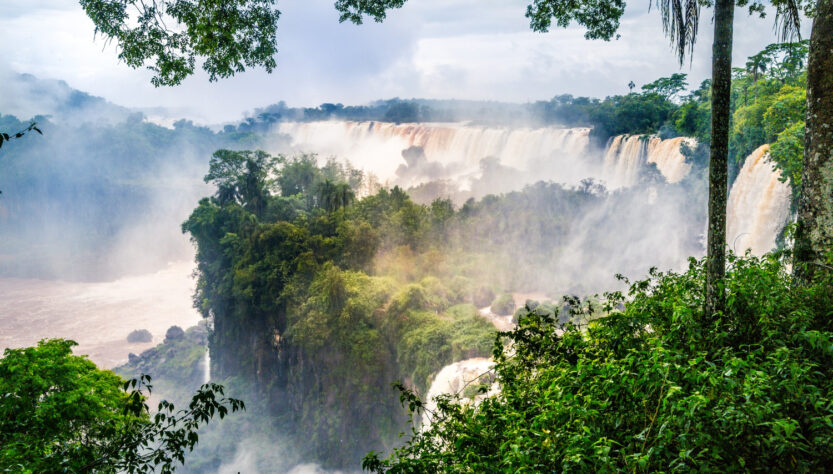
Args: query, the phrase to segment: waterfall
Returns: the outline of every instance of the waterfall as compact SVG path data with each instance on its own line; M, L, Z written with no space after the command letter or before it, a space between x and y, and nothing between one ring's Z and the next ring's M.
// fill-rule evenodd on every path
M491 306L486 306L486 307L478 309L479 314L482 316L488 321L493 324L498 331L509 331L515 328L516 325L513 321L513 315L500 315L494 314L491 310Z
M447 365L440 370L435 377L429 389L425 402L426 410L423 414L422 425L424 430L430 425L431 419L428 412L436 411L437 405L434 399L438 396L445 394L454 395L461 394L467 387L478 384L478 378L481 383L487 383L491 385L490 391L475 398L476 399L493 394L497 389L497 384L493 382L492 371L495 363L489 358L472 358Z
M669 139L663 139L653 136L631 135L620 135L612 138L605 152L603 168L603 178L610 188L630 187L638 183L640 175L646 164L653 163L668 183L676 183L680 181L687 175L691 166L686 162L681 150L683 144L693 145L695 140L685 137L680 137Z
M657 168L669 183L676 183L682 180L690 171L691 165L685 162L685 157L682 153L681 149L684 144L690 147L695 146L695 140L687 137L680 137L668 139L661 139L658 137L653 137L648 141L646 162L655 164Z
M426 158L434 162L459 165L455 176L445 176L453 179L479 170L480 161L487 157L497 158L501 164L520 170L538 170L540 165L555 164L576 166L576 160L587 154L590 128L561 128L551 127L529 128L489 127L452 123L430 123L398 124L378 122L356 122L321 121L317 122L284 122L279 124L277 131L291 137L292 145L295 149L342 157L360 168L371 170L384 180L395 178L397 167L404 163L401 154L402 150L414 146L423 148ZM585 176L568 176L564 181L577 182ZM563 172L570 173L569 169L559 165Z
M747 157L741 170L731 189L727 205L727 242L730 248L737 253L742 253L749 249L756 255L761 255L775 248L777 237L789 216L791 191L787 183L779 181L781 174L779 170L774 170L769 159L769 145L763 145L754 151Z
M371 170L384 182L407 186L438 179L452 180L466 190L474 178L482 176L481 160L488 157L496 158L500 164L526 174L502 177L507 181L513 181L516 189L535 181L546 180L575 185L585 178L601 179L612 189L637 185L646 164L653 163L670 184L683 180L690 168L681 152L682 144L694 144L692 139L682 137L664 140L654 136L622 135L612 138L601 160L592 158L589 149L589 128L529 127L489 127L458 123L426 123L398 124L379 122L318 121L314 122L281 122L276 132L290 136L293 149L346 159L360 169ZM436 163L429 174L416 181L397 181L399 173L406 164L401 151L414 146L422 148L426 162Z
M637 182L644 158L644 142L640 136L633 136L621 135L613 138L609 144L604 156L603 177L609 188L630 187Z
M209 383L210 379L210 351L208 347L206 347L203 368L203 379L202 383L204 384Z

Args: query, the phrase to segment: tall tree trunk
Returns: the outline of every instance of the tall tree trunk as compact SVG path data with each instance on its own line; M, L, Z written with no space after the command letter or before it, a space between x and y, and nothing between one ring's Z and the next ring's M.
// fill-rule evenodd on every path
M716 0L715 5L713 53L712 97L711 101L712 119L711 148L709 168L709 193L708 214L709 212L705 300L707 317L725 308L724 279L725 267L728 152L731 88L731 72L733 28L734 0Z
M819 0L811 34L807 79L807 107L805 127L805 145L801 186L798 210L798 224L794 252L794 274L798 282L810 282L816 275L830 271L825 261L826 253L833 251L833 0Z

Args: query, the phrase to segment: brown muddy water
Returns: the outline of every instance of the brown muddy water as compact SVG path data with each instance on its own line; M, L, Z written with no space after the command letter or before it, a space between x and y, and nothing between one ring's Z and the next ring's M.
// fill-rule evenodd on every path
M161 270L143 275L127 276L110 282L90 283L11 278L0 278L0 350L30 346L45 338L57 338L72 339L80 344L75 348L75 354L85 354L100 367L111 368L126 362L130 353L139 353L163 341L166 330L174 324L184 328L195 325L201 318L191 303L195 282L191 275L194 267L193 261L182 261L169 264ZM146 329L154 336L151 343L127 343L127 335L135 329Z

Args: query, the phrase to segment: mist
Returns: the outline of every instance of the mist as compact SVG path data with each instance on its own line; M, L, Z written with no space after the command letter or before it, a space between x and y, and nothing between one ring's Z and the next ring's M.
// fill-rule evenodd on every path
M599 144L585 123L545 124L530 113L530 105L464 104L420 123L292 119L285 108L264 108L248 120L216 131L182 120L154 123L158 120L67 88L66 84L20 76L14 79L21 97L3 105L21 116L0 115L3 130L26 125L29 117L38 121L45 135L31 135L4 145L0 159L4 172L0 176L0 294L17 309L0 311L6 328L0 346L33 345L39 337L74 337L97 364L110 368L162 342L166 327L194 325L201 317L192 306L194 246L180 228L201 199L216 191L203 181L211 154L218 148L259 149L289 157L314 152L320 165L332 159L365 172L364 187L355 190L359 198L374 194L380 187L405 189L413 201L430 207L437 199L448 200L458 216L444 234L427 236L448 251L440 257L402 250L401 243L381 248L367 273L417 283L427 276L413 269L429 267L444 278L460 277L523 301L527 296L555 301L566 295L588 296L625 287L615 274L642 279L651 267L680 271L690 257L702 256L707 194L703 169L682 153L686 138L615 136ZM284 433L271 424L268 400L257 400L242 418L208 426L192 459L212 459L211 463L185 472L329 472L297 455L297 433ZM126 334L133 329L149 329L154 339L143 345L124 345ZM226 380L232 393L257 399L258 392L235 378ZM479 109L491 112L478 120L450 121L475 115ZM386 101L379 115L403 102ZM760 168L754 182L772 180ZM737 198L739 207L756 205ZM41 98L25 102L32 93ZM39 332L28 327L38 321ZM34 304L41 297L50 304Z
M404 188L417 203L429 204L437 198L450 199L458 209L470 200L520 191L537 183L548 183L592 196L590 204L571 214L569 202L552 202L552 193L535 201L528 192L514 212L524 212L539 219L558 218L567 211L570 223L559 235L548 235L532 221L487 222L458 232L476 234L473 238L463 236L459 239L480 242L493 252L493 261L485 263L484 278L495 278L495 284L520 292L541 290L555 297L575 293L594 293L622 287L614 277L617 272L634 278L645 276L652 265L664 270L684 268L688 257L704 254L701 239L705 223L706 195L700 171L692 171L681 151L682 139L610 138L606 147L597 147L589 140L589 129L554 126L492 126L463 123L396 124L373 122L330 122L286 122L275 125L273 133L290 136L291 147L274 147L271 151L289 153L302 150L343 160L362 170L372 170L384 185ZM507 240L505 227L524 225L526 233ZM551 249L545 261L540 261L546 247ZM493 215L511 211L492 209Z

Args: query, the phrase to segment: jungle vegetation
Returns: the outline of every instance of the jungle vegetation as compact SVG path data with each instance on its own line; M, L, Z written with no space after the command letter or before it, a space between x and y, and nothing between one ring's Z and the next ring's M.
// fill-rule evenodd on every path
M597 308L606 314L584 325L563 324L550 309L528 306L521 311L517 329L502 334L492 349L499 392L475 404L465 397L442 397L426 431L418 423L426 406L415 392L400 385L401 402L416 417L407 443L385 458L371 451L362 464L373 472L537 472L688 471L753 472L760 471L803 472L824 471L833 452L831 364L833 281L822 280L806 286L794 285L788 269L778 257L740 258L729 254L727 310L723 317L711 319L704 312L704 260L692 260L688 269L680 273L651 272L649 278L632 283L627 293L609 293ZM572 309L579 314L594 310L586 305ZM482 393L491 387L474 385Z
M126 381L109 370L101 370L85 357L72 354L73 341L53 339L41 341L36 347L20 349L6 349L0 361L0 470L7 472L38 473L127 472L173 472L199 440L197 430L216 416L222 419L229 413L245 409L244 403L237 399L224 397L224 387L217 384L204 384L190 398L186 408L177 410L173 404L163 400L152 415L147 404L152 388L151 378L145 375Z
M556 185L542 185L498 199L470 202L457 211L450 201L438 199L429 205L415 204L401 188L375 190L361 197L363 174L332 160L318 166L314 156L274 157L262 152L220 150L213 155L206 180L218 186L214 197L203 199L183 226L197 246L199 281L195 300L204 315L213 319L213 331L209 339L213 375L219 378L239 376L256 387L257 397L267 400L276 428L298 441L307 456L330 466L356 465L368 446L389 447L406 420L395 399L379 396L390 392L390 382L398 379L424 394L434 372L457 359L489 355L496 330L473 305L480 286L490 286L488 257L509 246L524 228L517 224L534 212L528 200L533 199L553 217L540 222L556 235L574 213L604 198L587 190L569 190ZM528 243L540 252L550 252L545 241ZM487 230L481 235L472 232L473 227Z

